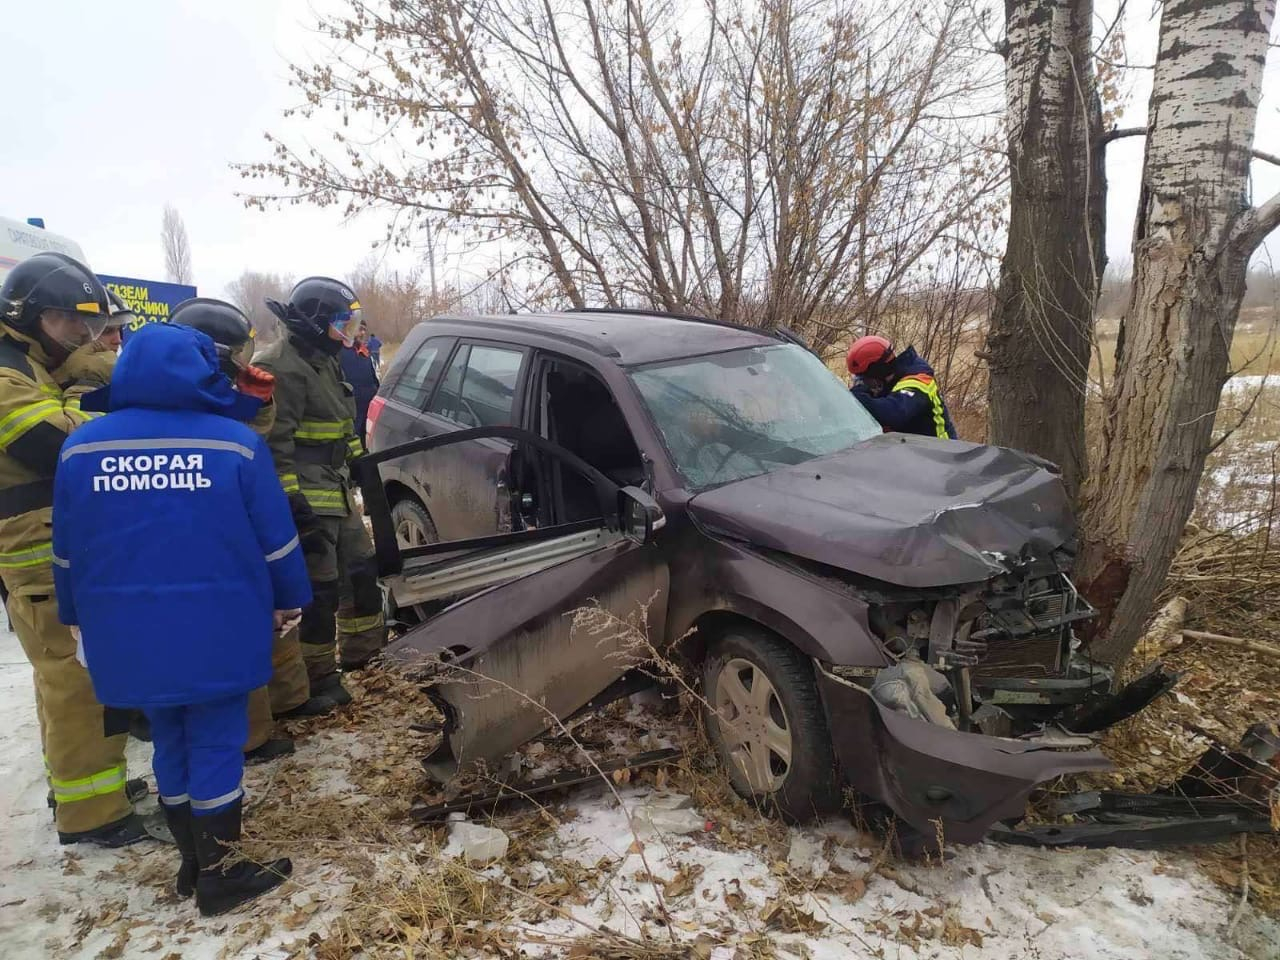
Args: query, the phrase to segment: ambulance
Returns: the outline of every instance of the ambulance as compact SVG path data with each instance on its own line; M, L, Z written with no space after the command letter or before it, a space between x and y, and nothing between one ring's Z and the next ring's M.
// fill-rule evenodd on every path
M21 261L37 253L51 251L63 253L81 262L86 263L83 251L75 241L43 228L42 221L35 218L26 222L0 217L0 285L9 271Z

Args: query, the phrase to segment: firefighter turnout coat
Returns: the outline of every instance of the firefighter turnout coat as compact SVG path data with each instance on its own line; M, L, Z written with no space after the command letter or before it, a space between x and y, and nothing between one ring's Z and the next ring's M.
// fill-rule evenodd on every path
M7 606L10 622L34 668L38 715L46 768L56 803L57 826L61 833L79 833L112 824L132 812L126 794L125 735L106 736L103 706L95 699L88 673L76 658L75 639L57 617L52 566L51 524L55 472L60 449L70 433L90 419L66 399L49 369L54 365L36 340L0 324L0 573L8 594Z

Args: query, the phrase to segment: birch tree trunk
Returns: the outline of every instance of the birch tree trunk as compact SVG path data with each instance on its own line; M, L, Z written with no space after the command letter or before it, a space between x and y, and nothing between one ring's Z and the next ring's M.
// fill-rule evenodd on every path
M1102 457L1086 494L1079 576L1083 591L1102 612L1089 651L1102 662L1120 663L1131 653L1163 583L1194 500L1209 448L1250 255L1280 220L1280 197L1254 209L1248 202L1248 169L1275 0L1170 0L1164 6L1140 202L1134 241L1134 276L1130 300L1118 334L1116 374L1106 404Z
M1084 405L1091 349L1094 311L1104 259L1105 174L1102 165L1101 107L1095 88L1091 39L1092 0L1006 0L1006 72L1008 147L1010 166L1010 219L1006 251L986 348L989 367L989 438L992 443L1030 451L1060 465L1068 492L1075 498L1086 471Z

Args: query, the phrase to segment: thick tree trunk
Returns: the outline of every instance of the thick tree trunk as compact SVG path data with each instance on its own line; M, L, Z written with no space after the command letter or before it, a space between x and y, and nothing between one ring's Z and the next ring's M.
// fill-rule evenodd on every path
M1131 297L1118 337L1116 377L1106 403L1102 459L1087 491L1078 577L1086 594L1102 612L1089 651L1104 662L1119 663L1131 653L1158 594L1192 507L1208 450L1222 386L1228 374L1229 349L1243 292L1249 257L1269 228L1247 202L1248 168L1274 0L1170 0L1164 6L1150 114L1150 127L1134 245L1134 278Z
M1095 89L1091 40L1092 0L1006 0L1007 63L1006 76L1011 205L1007 247L987 344L989 367L989 436L992 443L1028 450L1060 465L1069 493L1075 497L1086 471L1084 408L1092 339L1094 309L1104 261L1104 222L1105 196L1100 103Z

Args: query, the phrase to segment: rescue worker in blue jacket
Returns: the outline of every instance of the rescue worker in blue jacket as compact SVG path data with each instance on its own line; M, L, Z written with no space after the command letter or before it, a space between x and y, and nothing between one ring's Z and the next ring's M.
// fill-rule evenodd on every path
M181 896L194 894L202 915L223 913L279 884L291 871L290 861L224 864L229 844L240 840L248 694L270 680L274 631L312 600L298 535L265 442L246 425L262 402L237 392L221 370L213 340L190 327L150 323L131 335L114 369L106 415L86 423L62 447L54 483L53 558L60 620L79 631L83 657L97 695L104 705L142 708L150 719L154 749L153 768L163 811L183 858L176 885Z
M931 366L910 347L896 355L892 342L882 336L870 335L859 338L852 343L847 356L847 368L854 378L851 391L886 431L909 433L944 439L957 439L957 434Z
M354 428L362 444L367 447L366 427L368 408L381 385L368 342L368 332L363 330L356 337L351 346L344 346L339 356L340 366L344 380L352 387L356 409Z

